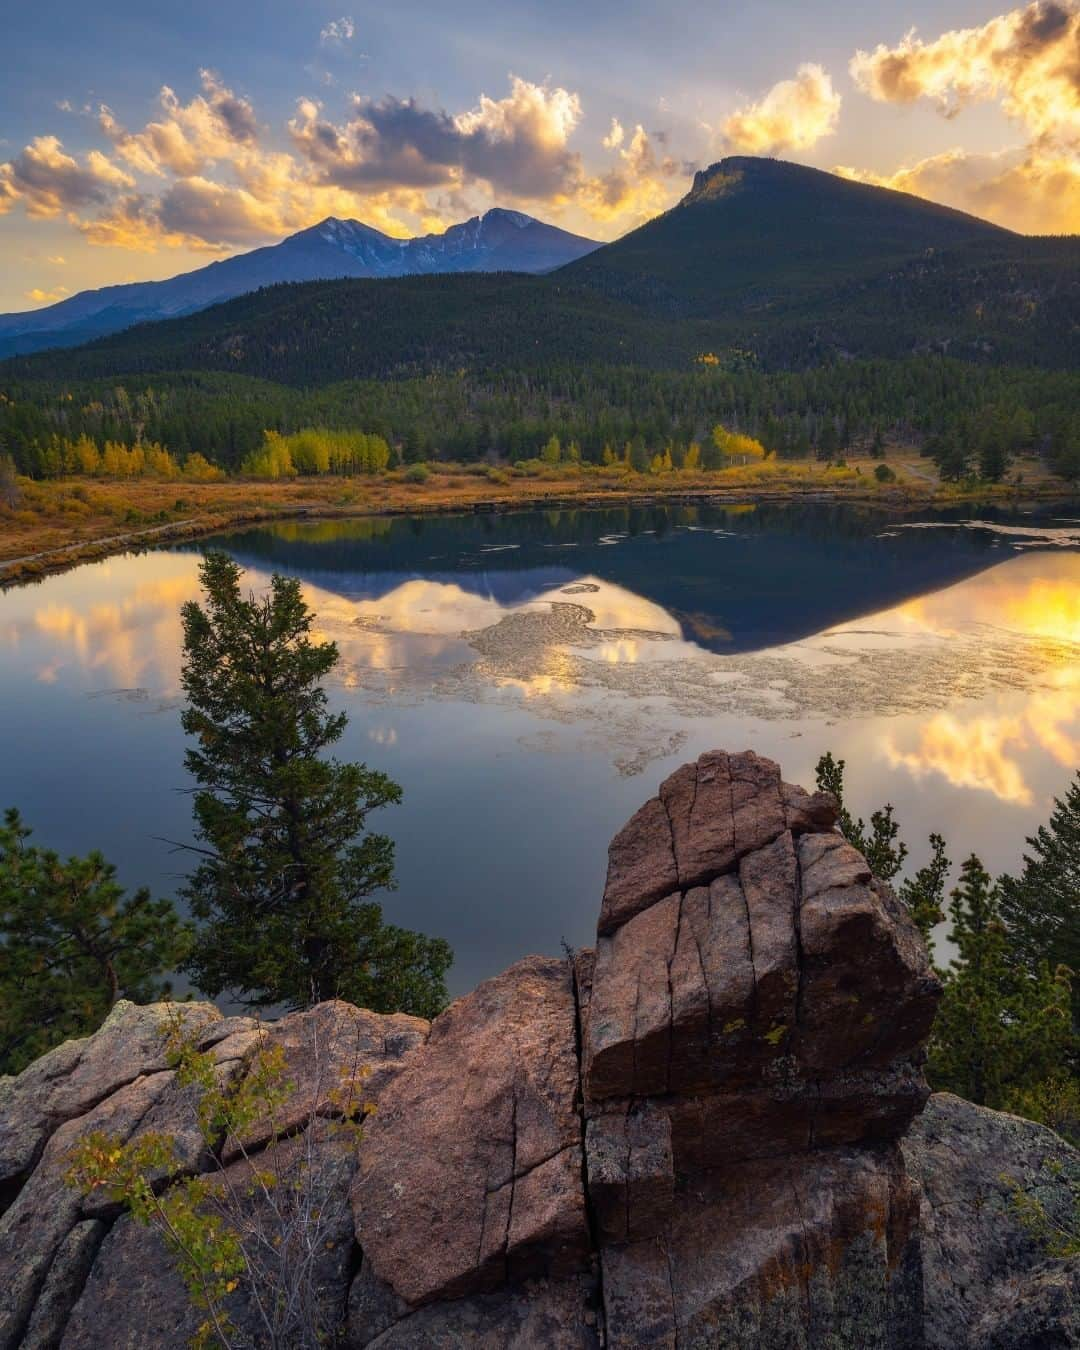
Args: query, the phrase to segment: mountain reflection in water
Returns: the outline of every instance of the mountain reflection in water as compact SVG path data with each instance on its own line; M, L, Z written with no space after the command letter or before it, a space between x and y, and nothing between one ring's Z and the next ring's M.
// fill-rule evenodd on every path
M892 799L918 866L929 830L943 830L956 858L976 849L993 870L1016 865L1024 842L1080 761L1080 556L1075 521L1025 519L918 529L863 511L676 512L539 512L505 517L350 521L260 529L219 541L244 563L257 590L274 568L300 575L321 636L334 639L343 654L332 695L352 717L341 754L375 762L403 784L406 804L378 822L398 839L400 891L386 900L393 919L448 936L458 952L453 987L462 990L526 953L590 941L609 836L674 766L710 746L751 747L780 760L788 778L810 783L815 760L827 747L847 759L851 804L864 813ZM187 835L190 809L182 767L179 604L198 595L198 551L184 548L109 560L0 597L0 805L18 805L43 842L66 852L99 847L119 864L123 880L172 891L179 862L157 839Z

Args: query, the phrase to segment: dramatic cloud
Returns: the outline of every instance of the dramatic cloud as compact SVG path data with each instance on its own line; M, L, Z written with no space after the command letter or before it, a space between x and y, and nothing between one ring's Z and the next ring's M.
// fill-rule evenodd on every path
M778 82L760 100L738 109L724 121L720 129L721 138L727 148L753 154L808 149L836 130L841 104L841 95L835 91L830 76L820 65L808 63L800 66L795 78Z
M1023 233L1060 234L1080 232L1080 163L1071 155L1042 154L1035 148L976 155L959 149L923 159L885 176L840 165L836 171L850 178L911 193L976 214Z
M1080 141L1080 11L1059 5L1053 0L1040 1L993 19L981 27L948 31L928 44L911 32L895 47L880 45L872 52L858 51L849 66L853 78L862 90L881 102L910 103L924 97L933 101L944 115L954 117L965 105L978 100L999 101L1006 114L1024 125L1034 142L1076 146Z
M595 219L603 221L618 217L636 225L670 206L674 188L680 184L687 167L665 153L658 153L657 144L664 150L667 138L661 133L649 134L639 123L629 143L624 146L625 133L620 124L613 119L612 130L603 142L606 149L617 149L619 163L607 172L595 177L582 179L579 189L579 196Z
M162 225L158 210L159 200L146 194L130 193L117 198L108 210L92 218L71 217L72 222L87 242L97 246L152 253L161 248L187 248L199 252L224 252L224 245L184 234L169 233Z
M851 176L899 188L975 212L1018 231L1068 234L1080 228L1080 11L1046 0L990 20L981 27L946 32L934 41L925 42L910 32L897 47L878 46L872 53L858 51L851 64L851 73L859 87L876 100L904 105L926 97L945 117L954 118L972 101L994 101L1027 132L1027 146L987 155L954 150L921 160L884 177L844 169Z
M10 209L16 201L21 201L28 215L35 217L51 217L66 211L107 202L117 189L134 186L134 179L98 150L89 151L82 164L65 152L59 139L54 136L36 137L15 159L0 165L0 214Z
M215 162L233 160L253 151L258 138L258 123L251 103L223 85L213 72L204 69L200 74L203 92L183 104L170 87L164 86L158 95L163 118L151 122L139 133L129 133L117 123L110 109L103 104L99 111L99 126L115 146L117 153L134 171L162 177L168 172L183 177L197 175Z
M512 77L510 95L499 100L482 95L477 107L457 115L422 107L416 100L387 97L377 101L356 96L352 116L343 126L324 119L319 104L302 99L289 125L295 147L318 171L322 182L344 187L397 186L420 188L462 186L479 180L495 190L523 200L557 198L571 191L581 172L579 156L567 144L582 115L577 94Z

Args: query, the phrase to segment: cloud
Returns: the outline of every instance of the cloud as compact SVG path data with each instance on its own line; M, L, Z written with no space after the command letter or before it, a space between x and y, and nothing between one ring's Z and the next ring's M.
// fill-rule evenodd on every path
M47 257L47 261L51 264L56 265L66 265L67 259L61 255L52 255Z
M57 286L50 290L35 287L25 292L25 297L35 303L40 304L49 304L57 302L71 294L70 290L63 286Z
M976 214L1003 226L1025 233L1055 234L1080 233L1080 164L1073 155L1040 152L1036 146L993 153L970 153L958 148L905 165L889 176L838 165L835 171L849 178L907 192Z
M20 200L28 215L36 218L56 216L64 211L108 202L120 188L134 187L135 180L98 150L91 150L81 163L65 152L61 141L53 135L37 137L14 159L0 165L0 215Z
M483 96L462 112L431 108L414 99L353 97L342 119L331 118L313 98L300 99L287 125L287 149L267 146L253 105L209 70L202 70L198 92L186 100L167 85L159 91L157 112L141 127L124 126L106 103L93 116L109 147L74 159L54 137L42 137L0 169L0 215L21 202L32 215L66 214L73 227L92 245L140 251L181 248L218 253L257 245L309 226L329 215L358 216L394 236L432 230L500 201L560 219L569 212L576 228L616 221L634 224L671 204L686 166L668 154L666 133L637 126L631 133L614 118L603 147L613 159L590 173L571 141L584 115L579 95L563 87L512 77L503 97Z
M799 67L795 78L778 82L759 100L738 109L725 120L720 129L721 138L729 149L755 154L787 150L806 150L836 130L841 104L841 95L834 89L830 76L819 64L805 63Z
M583 113L578 96L564 89L511 77L511 93L499 100L482 94L477 107L456 115L423 107L417 100L390 96L377 100L355 96L352 117L342 126L323 118L321 107L312 100L301 100L289 125L295 147L317 170L322 182L356 189L370 185L421 188L463 186L477 181L521 199L554 198L570 192L581 173L580 158L567 144Z
M164 86L158 95L162 118L149 123L141 132L131 133L119 125L108 105L101 105L98 116L99 126L115 147L117 153L134 171L161 177L168 172L183 177L199 175L209 165L219 161L230 161L254 150L260 129L250 101L235 94L211 71L204 69L200 73L203 92L184 104L170 87Z
M320 41L325 44L334 45L341 45L352 40L356 31L354 22L351 17L346 16L329 22L320 32Z
M1080 140L1080 10L1066 8L1052 0L1038 0L1034 3L995 18L980 27L947 31L927 44L912 31L894 48L881 44L872 52L858 51L849 66L853 80L866 93L878 101L907 104L923 98L933 101L944 116L954 117L970 102L998 101L1008 116L1025 126L1034 143L1076 147Z
M97 246L118 248L139 252L156 252L160 248L188 248L198 252L220 252L228 245L181 233L173 233L164 228L159 213L159 200L146 194L130 193L118 198L107 211L88 219L72 215L68 218L87 242Z
M623 144L625 136L624 128L617 118L612 117L609 133L603 138L602 143L603 147L608 150L614 150L618 148Z
M604 174L582 180L578 194L595 220L605 220L626 216L635 224L650 218L671 204L673 180L680 179L685 167L665 153L658 153L656 145L664 146L667 138L663 132L648 134L642 125L637 125L629 143L624 146L625 132L613 118L612 131L604 141L605 148L617 149L618 163Z

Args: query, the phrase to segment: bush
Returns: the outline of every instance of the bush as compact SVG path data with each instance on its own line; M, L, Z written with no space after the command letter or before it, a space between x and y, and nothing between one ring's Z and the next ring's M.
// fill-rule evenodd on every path
M410 465L406 468L403 474L403 481L412 484L421 484L427 482L430 477L430 469L426 463L421 462Z
M338 1310L327 1298L320 1269L349 1221L344 1159L358 1147L371 1106L362 1099L362 1085L371 1070L344 1046L324 1045L314 1029L304 1049L312 1068L313 1102L290 1130L284 1122L296 1108L297 1084L288 1078L285 1052L262 1027L239 1077L224 1077L211 1052L200 1051L176 1012L166 1025L166 1059L192 1104L184 1138L200 1134L212 1168L206 1174L187 1176L177 1135L140 1129L130 1141L98 1130L83 1136L67 1155L66 1184L87 1197L99 1192L158 1235L186 1289L190 1302L205 1317L190 1344L197 1350L234 1350L255 1344L270 1350L318 1350L329 1345ZM254 1145L263 1129L269 1137L260 1149Z
M874 470L875 479L881 484L892 483L896 482L896 474L886 463L879 463Z

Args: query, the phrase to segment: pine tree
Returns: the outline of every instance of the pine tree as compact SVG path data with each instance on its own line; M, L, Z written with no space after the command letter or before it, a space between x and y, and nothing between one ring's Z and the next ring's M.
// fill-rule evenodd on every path
M844 804L843 780L845 760L835 760L830 751L818 760L816 768L817 788L834 794L839 805L838 826L842 835L865 856L874 876L889 882L900 872L908 852L906 844L898 840L899 826L893 815L894 809L891 803L871 814L869 831L862 818L855 820Z
M1075 1049L1069 1018L1069 975L1063 968L1053 971L1044 962L1033 976L1017 969L1010 959L1008 934L1000 914L999 895L978 858L973 854L963 864L960 884L953 890L948 911L953 924L948 936L958 954L943 973L945 989L931 1038L928 1071L934 1089L951 1091L979 1104L1001 1108L1066 1070Z
M249 1006L299 1006L337 996L379 1011L403 1010L431 1016L442 1006L451 951L445 942L384 924L380 906L365 897L393 885L393 843L387 836L364 831L371 811L400 800L400 789L385 774L325 756L346 728L346 715L329 713L322 682L340 658L335 644L311 641L312 618L297 580L275 575L266 597L241 596L239 567L223 553L208 553L200 571L207 603L188 602L182 610L185 658L183 684L188 700L182 727L194 741L185 763L199 786L193 799L200 858L184 893L196 918L205 921L187 968L200 988L213 996L227 990Z
M128 897L115 879L115 869L97 852L63 861L56 853L26 843L31 834L15 810L8 810L0 830L0 1030L0 1073L14 1073L59 1042L95 1031L119 997L148 1003L169 993L161 974L177 967L190 949L191 927L181 922L169 900L153 900L145 888Z
M1063 799L1056 799L1049 822L1026 840L1030 852L1025 854L1023 871L1018 878L1003 876L1000 880L1002 918L1008 928L1012 958L1033 975L1044 962L1054 968L1063 964L1074 974L1073 1021L1080 1028L1080 772L1076 775Z
M913 877L904 879L899 889L899 895L911 914L929 949L933 950L933 929L944 920L943 903L946 881L951 864L946 852L945 840L941 835L930 833L931 860L917 871Z

